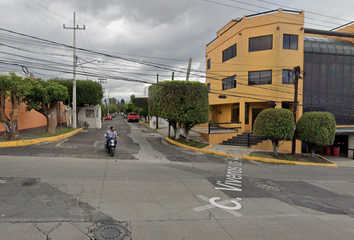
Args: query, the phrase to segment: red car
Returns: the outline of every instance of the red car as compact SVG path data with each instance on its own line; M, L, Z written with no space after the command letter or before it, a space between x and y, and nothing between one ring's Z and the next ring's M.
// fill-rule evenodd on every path
M139 121L139 117L137 113L131 112L133 113L129 113L127 117L127 121L129 122L134 121L138 122Z
M106 118L104 119L108 120L112 120L112 116L110 115L106 115Z

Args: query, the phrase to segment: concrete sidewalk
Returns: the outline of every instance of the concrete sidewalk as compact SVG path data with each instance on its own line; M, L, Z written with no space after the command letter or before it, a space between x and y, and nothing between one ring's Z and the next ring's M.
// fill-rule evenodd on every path
M249 152L260 151L262 150L253 149L245 147L235 146L224 145L216 144L217 145L212 145L212 148L207 149L209 150L218 153L222 154L226 154L244 156L248 156ZM336 157L325 155L322 156L335 164L339 167L354 168L354 160L352 159L340 157ZM205 143L209 144L199 133L192 131L190 131L190 139L194 141ZM165 139L168 135L168 129L166 128L157 129L157 130ZM185 136L184 132L181 129L181 136ZM171 130L171 135L175 134L174 133L172 127Z

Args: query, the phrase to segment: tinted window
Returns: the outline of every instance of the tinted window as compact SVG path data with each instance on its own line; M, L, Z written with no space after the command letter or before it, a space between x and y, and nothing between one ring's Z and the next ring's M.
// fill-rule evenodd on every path
M266 35L268 36L263 36L251 38L249 40L249 52L257 51L268 50L272 49L272 35Z
M282 84L294 84L294 72L293 70L283 69L282 74Z
M222 80L222 85L223 83L222 89L224 90L234 88L236 88L236 75L229 77Z
M211 67L211 59L208 59L207 62L207 69L210 69Z
M236 51L236 44L234 44L234 45L223 51L223 62L224 62L232 58L236 57L237 52Z
M299 36L295 35L284 34L283 37L283 49L288 49L297 50L298 48L298 37Z
M249 72L248 77L248 85L257 85L272 84L272 70L269 70L265 71L259 71Z
M211 85L210 83L207 84L208 88L208 93L210 93Z

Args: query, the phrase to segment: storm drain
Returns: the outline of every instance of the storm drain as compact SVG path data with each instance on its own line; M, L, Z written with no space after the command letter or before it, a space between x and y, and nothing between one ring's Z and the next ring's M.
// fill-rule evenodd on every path
M96 240L122 240L127 236L128 232L126 228L125 227L118 224L106 224L102 225L93 230L92 231L93 234Z

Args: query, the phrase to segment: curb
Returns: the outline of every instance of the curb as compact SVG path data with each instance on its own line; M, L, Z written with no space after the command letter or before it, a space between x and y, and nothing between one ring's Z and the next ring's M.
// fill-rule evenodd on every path
M79 128L74 131L70 132L71 133L63 134L58 136L41 138L28 140L24 140L14 141L4 142L0 143L0 148L10 147L14 147L31 145L40 143L45 142L52 142L56 141L70 137L83 130L83 128Z
M197 151L226 157L238 158L244 160L258 161L261 162L274 163L287 164L296 165L315 166L334 167L338 167L338 165L334 163L327 164L319 163L296 162L292 161L284 160L280 160L267 158L257 157L253 157L242 155L238 155L207 150L188 146L185 145L172 140L166 136L165 140L175 145L189 149Z

